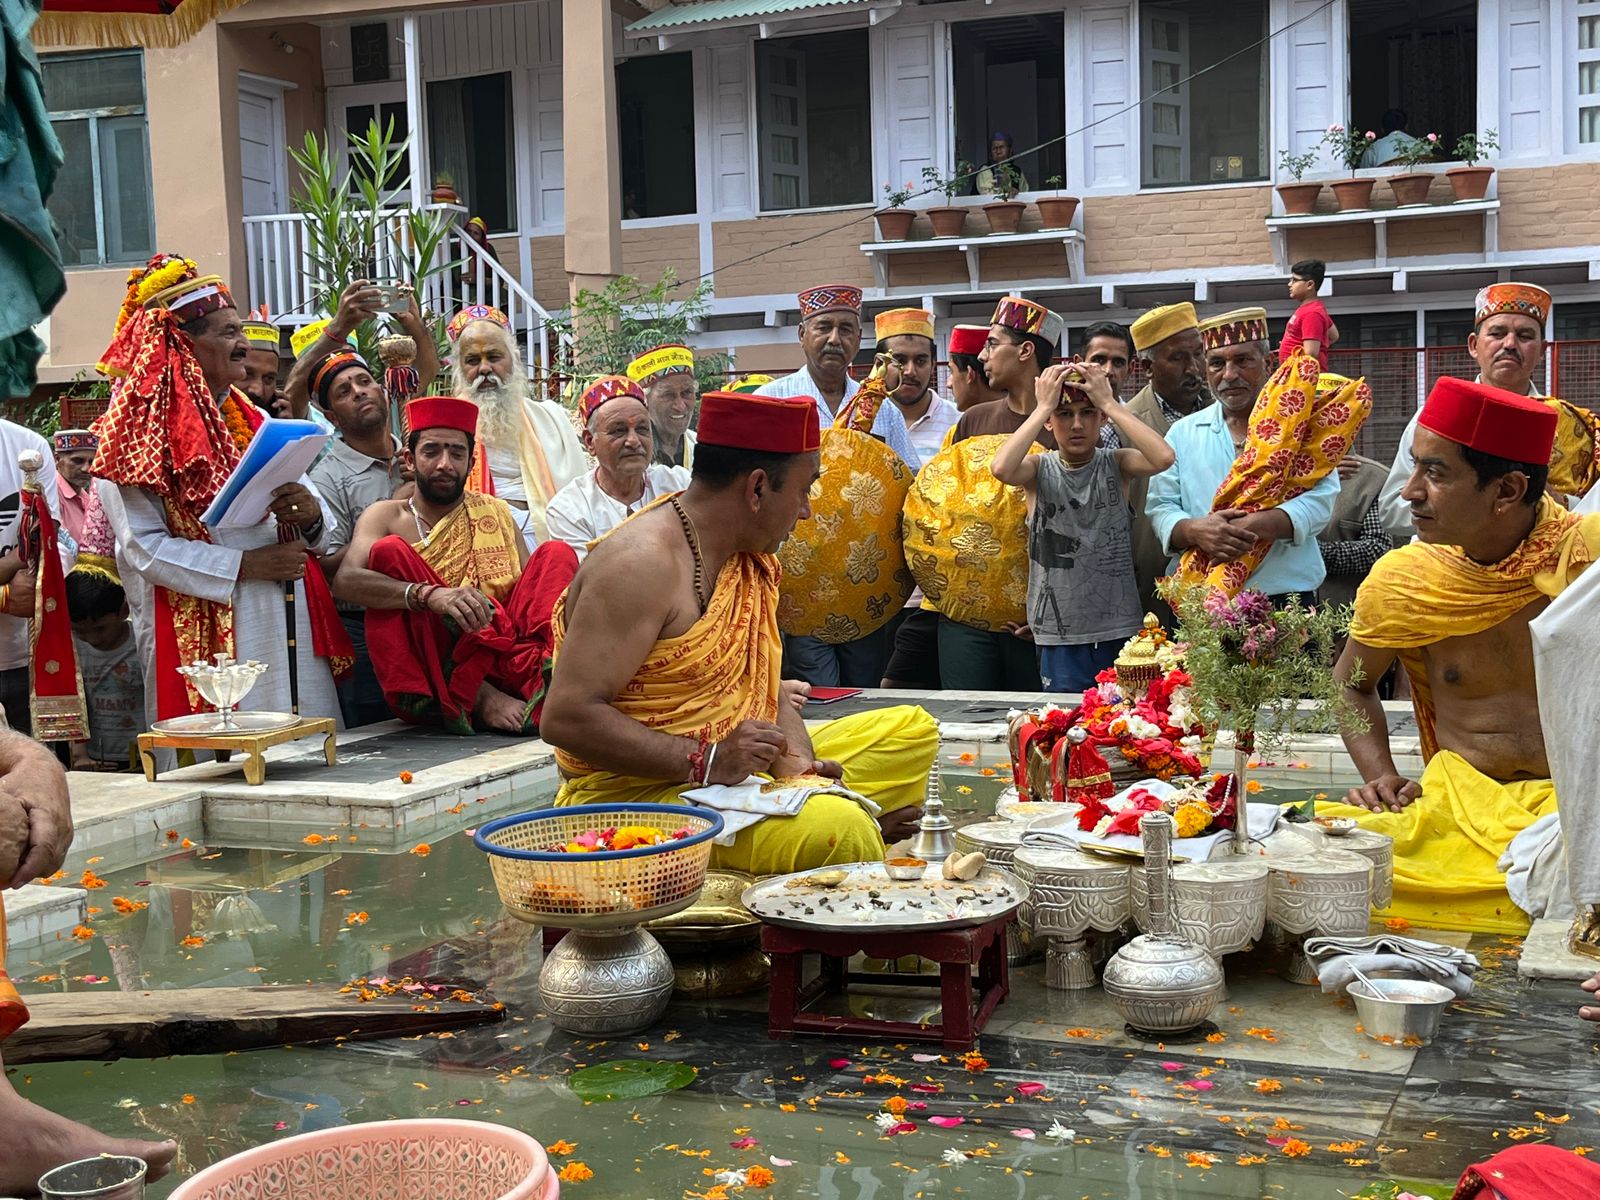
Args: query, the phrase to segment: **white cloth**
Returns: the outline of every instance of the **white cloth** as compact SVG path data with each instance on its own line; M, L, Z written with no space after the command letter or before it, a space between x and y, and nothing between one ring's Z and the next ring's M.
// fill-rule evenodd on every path
M1546 815L1515 835L1497 862L1497 869L1506 874L1506 889L1514 903L1532 918L1570 919L1575 912L1568 875L1566 853L1559 812Z
M1101 836L1078 828L1075 817L1080 805L1068 802L1065 815L1073 819L1058 822L1053 816L1044 818L1050 824L1044 825L1038 820L1031 823L1022 837L1022 844L1058 850L1079 848L1083 842L1142 852L1142 836L1117 834ZM1191 838L1172 838L1172 855L1194 862L1209 861L1219 846L1232 837L1232 831L1224 831ZM1265 839L1275 828L1282 810L1276 804L1246 804L1247 830L1252 840ZM1118 811L1133 791L1142 789L1164 801L1176 794L1178 789L1168 782L1156 779L1145 779L1120 792L1106 802L1113 812Z
M882 439L914 472L920 468L921 460L914 446L903 416L893 401L887 401L878 408L871 434ZM755 394L776 397L811 397L817 402L820 422L825 427L833 422L835 415L810 374L808 367L802 366L798 371L761 386ZM845 379L843 400L846 404L861 386L847 375Z
M1355 979L1354 967L1366 974L1376 971L1392 972L1448 987L1459 996L1469 995L1473 989L1473 976L1479 968L1479 960L1468 951L1419 939L1385 935L1361 937L1311 937L1304 942L1304 952L1316 968L1322 991L1335 994Z
M587 556L591 543L605 535L639 509L667 494L683 490L689 486L691 474L688 468L651 464L646 471L641 499L629 506L609 495L600 487L598 467L566 484L549 503L546 513L549 536L572 545L580 562Z
M929 406L922 416L908 424L909 436L921 462L926 463L941 450L945 437L960 418L960 409L952 402L929 390Z
M1552 780L1563 819L1572 899L1579 906L1600 904L1600 756L1594 752L1595 729L1600 726L1600 691L1594 684L1595 663L1600 660L1600 569L1591 569L1579 576L1530 625L1540 722ZM1525 846L1517 857L1527 862L1534 847Z
M530 395L525 400L525 411L542 450L557 492L588 469L590 464L569 414L557 403L537 399ZM509 502L512 513L530 547L539 541L539 528L528 508L528 485L523 476L520 448L485 444L484 450L496 497Z
M277 521L270 517L250 528L217 530L211 543L175 537L168 530L161 500L150 492L96 480L96 490L114 534L119 572L127 595L145 679L145 711L147 724L157 719L154 634L156 586L233 606L235 658L269 664L244 701L250 711L291 711L284 590L281 581L238 580L243 552L277 543ZM315 655L303 583L294 584L299 703L300 714L310 717L333 717L343 728L333 679L327 661ZM327 522L313 549L325 549ZM316 494L308 477L298 482Z
M743 783L736 785L710 785L682 793L681 799L716 809L724 816L724 831L714 841L720 845L732 845L737 834L769 817L794 816L811 796L824 794L837 795L855 801L874 819L883 811L876 803L838 783L827 785L803 785L771 791L766 790L772 781L752 774Z
M34 450L41 454L44 467L39 473L40 486L59 529L61 517L53 450L44 438L30 429L7 420L0 420L0 555L10 554L16 547L21 501L22 471L18 464L18 455L25 451ZM27 666L29 661L29 624L26 618L0 614L0 670L11 670ZM69 569L76 554L69 555L70 537L60 539L64 569Z

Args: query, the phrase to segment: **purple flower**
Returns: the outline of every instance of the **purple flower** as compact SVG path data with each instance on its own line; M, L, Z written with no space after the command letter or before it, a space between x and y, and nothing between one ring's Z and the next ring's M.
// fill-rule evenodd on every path
M1271 604L1266 595L1257 590L1250 589L1242 592L1234 599L1234 607L1242 619L1249 624L1255 624L1268 620L1272 613Z

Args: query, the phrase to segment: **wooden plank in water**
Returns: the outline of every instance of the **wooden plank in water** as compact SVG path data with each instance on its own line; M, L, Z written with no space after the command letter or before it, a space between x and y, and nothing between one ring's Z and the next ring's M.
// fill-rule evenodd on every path
M0 1048L6 1066L35 1062L163 1057L331 1041L336 1038L363 1040L447 1030L503 1020L504 1011L486 1003L420 999L403 993L362 1002L356 994L341 994L336 987L299 985L176 989L139 992L87 991L27 997L31 1019Z

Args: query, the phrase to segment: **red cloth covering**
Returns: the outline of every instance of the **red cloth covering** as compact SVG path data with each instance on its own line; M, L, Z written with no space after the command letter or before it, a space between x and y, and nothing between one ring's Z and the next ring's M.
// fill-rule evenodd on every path
M1573 1200L1600 1196L1600 1166L1570 1151L1546 1144L1520 1144L1505 1149L1484 1162L1470 1167L1463 1173L1452 1200L1490 1200L1497 1193L1509 1200Z
M475 437L478 418L478 406L469 400L444 396L430 396L410 400L405 411L407 431L414 432L431 428L449 428Z
M473 732L473 710L479 688L485 682L529 703L524 715L524 731L535 733L547 690L554 642L551 620L555 604L577 571L578 559L568 544L554 539L537 547L503 606L495 601L491 624L476 633L459 634L442 618L430 612L369 609L366 615L368 650L387 702L398 717L419 724L440 724L464 735ZM391 534L373 543L367 567L400 581L449 587L404 539Z
M1419 426L1447 439L1486 453L1516 462L1545 465L1550 462L1559 419L1557 412L1541 401L1483 384L1444 376L1435 383L1418 418Z
M30 686L29 703L33 734L39 741L82 741L88 737L87 707L74 645L55 528L46 499L35 479L23 485L18 546L24 569L35 572L35 610L30 622Z
M786 398L727 392L709 392L702 396L697 436L699 444L727 447L779 454L799 454L821 449L817 402L809 397Z

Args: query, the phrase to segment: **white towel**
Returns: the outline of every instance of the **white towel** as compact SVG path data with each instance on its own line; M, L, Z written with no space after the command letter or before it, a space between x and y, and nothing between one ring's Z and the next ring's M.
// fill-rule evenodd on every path
M1497 868L1506 874L1506 888L1513 902L1533 919L1571 920L1575 911L1568 876L1566 850L1559 813L1552 813L1538 820L1515 835L1497 863Z
M1315 937L1306 939L1303 950L1316 968L1323 992L1336 993L1355 979L1355 968L1367 973L1382 971L1442 984L1460 996L1469 995L1473 989L1472 977L1480 966L1477 958L1468 951L1424 940L1386 934L1366 937Z
M848 789L838 782L818 783L811 777L795 786L770 790L774 781L752 774L742 783L735 785L710 785L682 793L681 797L690 802L718 810L724 817L724 831L714 842L719 845L732 845L738 833L769 817L784 817L796 815L811 796L822 794L838 795L855 801L871 816L876 817L883 811L873 801Z

